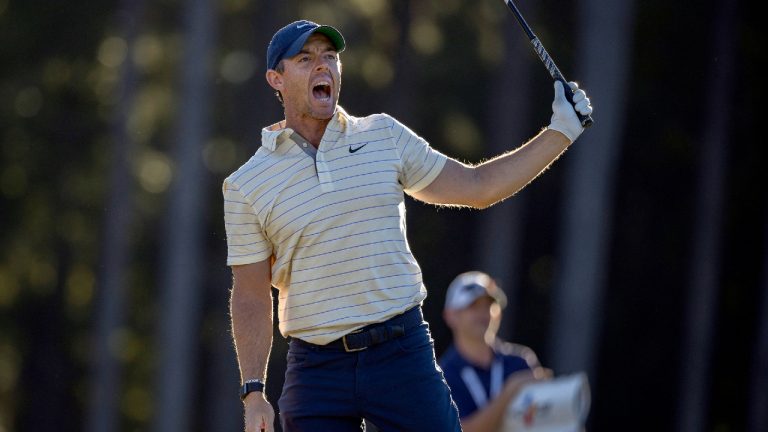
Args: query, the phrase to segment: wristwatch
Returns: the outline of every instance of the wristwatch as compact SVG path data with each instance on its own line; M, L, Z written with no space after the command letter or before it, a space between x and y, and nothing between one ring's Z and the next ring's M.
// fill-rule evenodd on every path
M244 400L250 393L255 392L263 392L265 385L263 381L259 379L250 379L245 381L243 385L241 386L240 395L241 400Z

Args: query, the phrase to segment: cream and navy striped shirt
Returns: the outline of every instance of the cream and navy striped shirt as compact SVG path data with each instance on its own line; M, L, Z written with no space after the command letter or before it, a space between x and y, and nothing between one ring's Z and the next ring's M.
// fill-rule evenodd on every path
M409 248L406 237L404 192L414 193L429 185L441 171L447 159L406 127L385 113L361 118L350 116L339 107L329 124L314 157L306 148L309 144L281 122L262 130L262 145L251 159L224 181L223 187L228 248L227 265L240 265L259 262L274 257L271 284L279 290L278 316L281 333L317 344L325 344L368 324L384 321L421 303L426 296L421 271Z

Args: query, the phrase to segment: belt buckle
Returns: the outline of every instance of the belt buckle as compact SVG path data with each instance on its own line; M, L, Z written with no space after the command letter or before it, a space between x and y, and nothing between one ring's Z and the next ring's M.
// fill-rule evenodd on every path
M345 352L355 352L364 350L368 348L366 345L366 347L358 348L351 348L347 345L346 336L350 334L353 334L362 332L362 329L358 329L342 337L342 341Z

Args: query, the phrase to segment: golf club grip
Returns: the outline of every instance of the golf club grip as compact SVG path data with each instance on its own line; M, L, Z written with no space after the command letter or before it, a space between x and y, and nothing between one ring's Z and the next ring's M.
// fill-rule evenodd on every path
M591 115L584 115L579 112L575 109L575 103L573 100L573 95L574 93L570 86L561 74L556 80L561 82L564 88L564 93L567 100L574 108L574 111L579 119L581 123L582 127L587 128L593 124L593 120Z
M563 85L566 98L573 107L581 123L584 128L590 127L594 122L590 115L583 115L576 110L573 98L573 91L570 87L553 60L548 53L539 39L533 32L513 0L503 0L513 14L533 45L535 51L553 79L560 81Z
M593 119L588 115L584 115L576 111L573 99L573 91L555 63L539 39L534 35L531 41L535 51L546 68L554 80L559 81L563 84L565 96L568 101L573 107L583 127L586 128L592 125Z

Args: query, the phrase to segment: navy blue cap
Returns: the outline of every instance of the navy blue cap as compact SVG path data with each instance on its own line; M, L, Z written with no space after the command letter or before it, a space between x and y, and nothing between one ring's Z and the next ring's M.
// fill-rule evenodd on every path
M300 20L287 25L276 32L269 44L267 52L267 69L275 69L282 59L292 57L298 54L311 34L315 33L319 33L323 34L329 38L338 52L342 52L345 47L345 42L343 37L339 31L332 26L322 25L306 20Z

